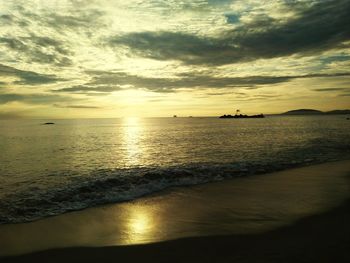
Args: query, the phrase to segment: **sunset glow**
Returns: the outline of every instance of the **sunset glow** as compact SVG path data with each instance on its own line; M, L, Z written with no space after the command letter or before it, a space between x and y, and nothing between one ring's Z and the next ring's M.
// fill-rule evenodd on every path
M232 113L237 107L248 113L277 113L297 108L315 108L321 110L344 109L350 107L350 74L349 1L287 1L283 0L263 1L258 0L242 1L217 0L175 1L148 1L72 0L50 1L32 0L6 1L0 0L0 118L34 117L43 118L127 117L132 116L148 117L155 116L217 116L224 113Z

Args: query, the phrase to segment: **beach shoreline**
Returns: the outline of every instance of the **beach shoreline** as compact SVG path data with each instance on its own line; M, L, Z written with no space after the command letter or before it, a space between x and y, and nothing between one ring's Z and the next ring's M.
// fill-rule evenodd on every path
M176 262L240 262L244 263L263 262L288 262L292 263L299 262L332 262L345 263L350 261L350 228L348 224L350 217L350 199L339 206L327 212L301 219L292 225L268 232L259 234L194 237L166 241L157 243L138 245L107 247L79 247L55 249L14 257L0 258L2 263L58 262L113 262L117 261L124 262Z
M3 262L27 262L43 260L47 262L98 262L97 257L107 262L116 257L132 262L141 259L146 262L215 262L238 260L240 262L266 262L278 262L296 262L293 258L305 258L306 262L318 258L320 262L326 262L326 247L331 249L328 256L338 257L338 262L346 262L341 259L348 259L343 254L349 243L345 243L349 229L345 222L349 215L349 188L350 160L292 169L269 174L234 179L216 183L171 189L129 202L102 206L43 219L35 222L0 226L0 244L2 248L1 255L15 255L7 258L0 258ZM320 258L310 252L316 249L322 249ZM310 250L301 250L301 243L305 248L310 246ZM257 255L254 259L250 250ZM231 245L234 251L230 251Z

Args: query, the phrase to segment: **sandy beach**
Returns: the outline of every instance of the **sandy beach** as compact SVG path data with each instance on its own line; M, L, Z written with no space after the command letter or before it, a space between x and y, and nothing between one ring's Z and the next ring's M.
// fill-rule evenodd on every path
M0 225L0 262L135 262L141 260L145 262L350 262L350 228L348 224L350 217L350 180L350 161L340 161L260 175L189 187L175 188L129 202L102 206L65 214L23 224Z

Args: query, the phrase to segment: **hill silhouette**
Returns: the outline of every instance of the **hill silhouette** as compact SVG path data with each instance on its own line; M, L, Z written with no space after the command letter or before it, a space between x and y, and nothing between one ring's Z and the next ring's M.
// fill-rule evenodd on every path
M295 110L291 110L281 114L284 115L333 115L346 114L350 114L350 110L337 110L327 111L325 112L313 109L299 109Z

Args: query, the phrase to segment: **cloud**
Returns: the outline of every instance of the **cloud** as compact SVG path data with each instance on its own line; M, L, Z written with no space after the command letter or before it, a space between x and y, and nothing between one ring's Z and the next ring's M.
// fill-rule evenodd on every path
M143 114L152 114L157 111L172 111L179 106L183 112L186 107L198 107L198 111L212 112L216 108L225 107L223 103L232 104L232 100L255 100L250 108L254 111L262 99L275 100L274 93L282 101L271 107L284 108L283 99L294 104L299 97L305 97L297 103L320 104L328 108L345 104L348 97L339 97L347 92L346 88L350 78L349 64L350 58L350 2L343 0L273 0L269 1L249 0L202 0L184 1L166 0L139 1L81 0L47 1L17 0L1 2L0 23L0 91L1 99L0 112L26 109L22 116L39 116L44 107L53 111L47 113L63 117L68 108L77 116L87 116L100 106L104 116L131 114L133 108L147 102L164 101ZM140 93L135 99L130 97Z
M66 97L57 95L45 94L26 94L10 93L6 93L4 94L0 94L0 105L2 104L6 104L12 102L22 102L30 104L48 104L56 102L69 101L74 100L70 97Z
M0 77L5 77L10 76L15 77L21 79L14 82L15 84L28 85L34 85L47 84L56 82L60 81L64 81L65 80L57 77L57 76L50 74L42 74L31 71L20 70L12 67L1 64L0 65Z
M103 108L99 106L87 105L68 105L54 104L55 107L61 108L65 108L80 109L98 109Z
M292 77L287 77L283 76L279 77L260 76L240 77L215 77L207 75L185 74L177 75L180 77L168 78L155 78L133 75L122 72L103 72L91 71L88 73L95 75L90 83L92 85L106 85L110 84L122 86L129 88L143 88L151 91L160 92L172 92L177 89L182 88L210 87L214 88L235 87L242 87L258 85L279 83L287 81Z
M69 55L73 53L68 49L69 48L64 47L64 43L61 41L47 37L32 35L26 39L30 39L36 46L43 47L52 47L56 52L65 55Z
M245 96L247 94L244 92L209 92L204 95L215 96L221 96L226 95L233 94L241 96Z
M75 28L75 29L82 28L86 28L86 29L99 27L104 25L103 19L102 19L105 14L102 10L92 9L88 10L79 10L72 14L65 14L63 15L55 13L51 13L45 17L45 22L48 26L60 29Z
M99 72L98 75L95 75L92 81L85 86L77 86L70 88L65 88L58 91L73 92L87 92L91 91L98 92L110 92L125 89L144 89L155 92L162 93L167 93L176 91L177 89L186 88L197 88L201 87L210 88L241 87L251 87L256 85L271 84L288 81L291 77L268 77L262 76L240 77L215 77L204 75L184 75L172 78L153 78L133 75L122 72ZM102 88L98 85L107 85Z
M39 36L33 34L28 37L0 37L0 43L5 44L8 48L25 56L26 60L32 63L34 62L51 64L55 64L59 66L68 66L72 65L72 61L68 56L73 54L65 45L62 41L47 37Z
M2 14L4 15L0 15L0 27L6 26L17 25L23 27L27 26L30 24L24 19L18 19L15 15L11 14Z
M100 85L96 86L82 85L76 85L76 86L52 90L52 92L58 92L77 93L88 93L92 92L101 93L110 93L112 92L121 90L121 88L117 86L112 86Z
M325 93L332 94L332 95L335 94L339 97L345 97L350 96L350 88L348 87L343 88L339 87L334 87L336 88L321 88L313 89L313 91Z
M334 91L344 91L349 90L350 92L350 88L320 88L318 89L313 89L313 91L325 92Z
M257 101L264 100L262 101L269 100L270 100L278 98L280 99L281 95L277 94L259 94L257 95L246 95L234 96L236 97L232 99L235 101Z
M207 37L178 32L163 31L159 32L134 32L109 38L106 43L113 47L122 45L131 49L131 53L141 56L158 60L179 60L186 64L198 64L219 65L250 61L263 58L270 58L287 56L295 54L310 55L331 49L344 47L343 42L350 40L350 2L345 0L337 1L320 1L305 9L296 9L296 15L284 23L268 17L261 23L261 16L257 17L257 21L242 25L232 30L228 30L219 37Z
M0 15L0 17L1 25L5 24L9 24L13 21L13 17L12 16L7 14L2 14L4 15Z
M4 44L6 46L11 49L19 51L23 51L26 50L26 45L21 41L17 39L13 38L4 37L0 37L0 43Z
M176 77L170 78L156 78L146 77L129 74L122 72L94 71L87 71L88 74L92 76L92 80L84 85L80 85L64 88L52 90L52 92L78 93L89 94L104 94L127 89L145 89L152 92L165 93L174 92L180 89L213 88L219 89L224 88L231 88L240 87L252 89L264 85L271 85L286 82L294 79L317 78L324 78L350 76L350 73L320 74L297 75L283 76L256 76L234 77L218 77L207 75L203 75L192 73L180 74Z
M75 55L74 50L77 45L73 40L81 39L86 40L86 37L92 38L96 35L96 31L106 26L104 11L89 8L88 1L78 4L73 1L67 1L66 4L51 2L41 4L36 8L32 6L36 4L29 1L25 3L9 3L7 12L0 16L0 28L4 27L0 36L0 44L14 61L21 62L47 64L51 66L67 67L72 66ZM73 10L64 8L73 5Z
M14 7L16 8L21 19L17 19L17 23L38 24L41 29L49 29L50 34L60 34L61 38L70 34L75 35L85 35L89 37L93 37L96 35L96 31L106 27L108 23L105 16L107 14L102 10L89 7L88 1L84 1L84 4L75 5L71 10L63 8L65 6L61 4L51 7L41 8L39 12L32 9L26 9L18 7ZM49 6L50 1L46 2Z
M225 15L227 22L227 23L231 24L235 24L239 22L240 18L240 16L236 14L227 14Z

